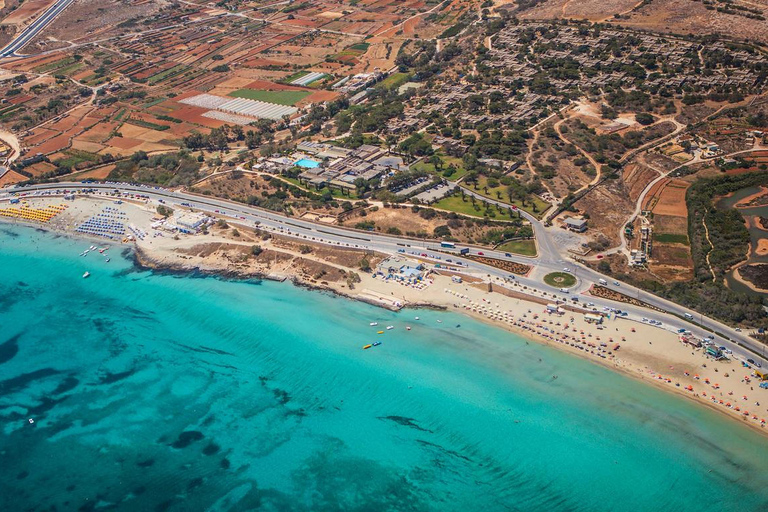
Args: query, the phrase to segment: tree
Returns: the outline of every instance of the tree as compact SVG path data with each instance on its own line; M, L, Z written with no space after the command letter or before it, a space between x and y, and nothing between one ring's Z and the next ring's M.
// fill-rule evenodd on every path
M263 251L262 247L258 245L253 245L251 248L251 252L254 257L258 257Z
M360 260L359 265L360 269L365 272L369 272L371 269L369 260L365 257L364 257Z
M170 217L173 214L174 210L164 205L158 205L156 210L158 214L166 218Z
M643 112L636 114L635 118L638 123L644 126L647 126L651 124L655 121L655 117L648 113Z

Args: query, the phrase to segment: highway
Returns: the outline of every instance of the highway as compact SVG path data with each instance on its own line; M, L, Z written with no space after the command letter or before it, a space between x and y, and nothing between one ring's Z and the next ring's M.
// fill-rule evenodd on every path
M313 242L392 254L402 253L429 263L452 266L466 273L480 276L494 284L551 301L558 300L588 310L618 309L627 314L620 319L631 321L660 322L657 327L673 331L683 327L702 339L713 334L716 345L725 347L742 360L751 358L765 365L764 346L744 333L649 293L611 279L577 263L563 259L555 249L548 231L533 218L540 249L538 257L528 258L485 249L470 248L470 254L491 257L536 266L536 271L526 276L513 276L503 270L462 257L456 250L441 248L439 242L410 239L316 223L209 196L202 196L155 187L117 183L53 183L3 189L0 193L0 201L15 195L61 194L64 190L73 191L91 190L103 194L140 194L159 204L161 199L166 205L177 208L189 208L216 216L228 217L246 226L255 226L274 233ZM609 287L660 309L659 311L594 297L585 293L599 279L608 280ZM543 283L538 276L565 268L578 278L578 283L566 293ZM704 329L684 318L686 314L691 315Z
M19 51L44 29L62 12L75 0L57 0L54 4L45 11L40 17L27 27L4 48L0 52L0 58L15 56L17 51Z

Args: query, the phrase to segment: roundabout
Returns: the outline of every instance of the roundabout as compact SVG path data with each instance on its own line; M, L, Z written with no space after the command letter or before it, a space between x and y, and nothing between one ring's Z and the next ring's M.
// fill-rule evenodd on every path
M576 284L577 280L575 276L569 273L565 272L553 272L544 276L543 280L547 284L554 287L561 288L570 288Z

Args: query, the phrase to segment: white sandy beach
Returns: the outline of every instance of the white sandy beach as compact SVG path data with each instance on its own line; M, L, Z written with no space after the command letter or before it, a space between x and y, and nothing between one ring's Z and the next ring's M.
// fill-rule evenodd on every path
M292 240L275 237L265 241L256 236L252 227L238 226L236 220L228 219L229 224L241 232L240 236L232 236L232 230L211 230L210 234L184 235L151 228L157 218L156 205L137 201L125 201L117 206L112 198L79 198L66 202L60 197L27 198L26 207L34 208L65 204L68 208L45 224L46 228L73 234L76 227L106 207L117 208L126 218L125 222L146 236L131 242L156 265L177 268L198 268L210 271L293 279L299 283L328 289L347 296L390 307L398 303L405 305L431 305L456 311L572 353L711 407L765 432L765 422L768 418L768 393L758 388L759 380L737 361L715 361L705 355L702 349L694 349L681 343L674 332L639 322L618 318L605 319L603 325L587 324L582 313L567 311L562 315L547 312L540 299L529 300L488 290L489 283L481 281L481 276L466 276L465 282L456 283L448 276L431 273L422 289L386 280L359 271L351 262L360 259L358 254L347 255L349 262L329 255L346 252L321 246L309 254L300 253ZM255 243L273 254L271 259L247 257ZM405 330L413 311L409 311L396 328ZM348 277L353 270L361 279L350 289ZM99 247L120 245L122 240L101 240ZM19 206L0 200L0 210ZM500 290L502 282L493 282L492 289ZM322 269L322 278L310 275Z

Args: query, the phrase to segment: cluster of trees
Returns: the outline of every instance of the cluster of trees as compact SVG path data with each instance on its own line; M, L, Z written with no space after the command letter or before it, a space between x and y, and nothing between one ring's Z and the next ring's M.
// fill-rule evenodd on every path
M137 182L167 186L190 185L199 178L200 163L186 151L182 150L176 153L171 153L149 156L144 151L139 151L133 154L129 159L118 162L108 176L108 180L131 182Z
M209 134L205 135L198 132L194 132L183 138L183 145L187 148L195 150L199 149L218 150L226 150L230 141L245 141L246 145L249 149L255 149L259 147L264 143L270 142L274 139L275 127L275 122L268 120L259 120L253 128L250 128L246 131L242 126L236 125L232 126L228 125L212 129Z

